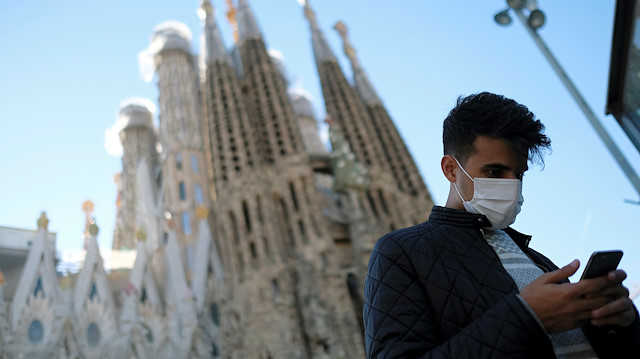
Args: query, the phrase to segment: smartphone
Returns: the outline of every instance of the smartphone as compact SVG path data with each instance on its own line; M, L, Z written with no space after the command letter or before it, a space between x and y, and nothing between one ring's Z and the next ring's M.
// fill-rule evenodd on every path
M593 252L588 262L582 275L581 279L588 279L606 275L607 273L616 269L623 255L622 250L613 250L609 251L599 251Z

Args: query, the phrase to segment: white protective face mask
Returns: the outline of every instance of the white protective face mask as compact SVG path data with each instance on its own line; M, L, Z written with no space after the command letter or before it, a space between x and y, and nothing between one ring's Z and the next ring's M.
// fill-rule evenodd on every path
M454 186L460 197L467 212L485 215L493 226L486 228L492 230L503 229L514 223L516 217L519 212L524 201L522 194L522 181L517 179L485 178L472 178L454 157L454 158L467 177L474 182L474 197L469 201L465 201L459 191L454 181Z

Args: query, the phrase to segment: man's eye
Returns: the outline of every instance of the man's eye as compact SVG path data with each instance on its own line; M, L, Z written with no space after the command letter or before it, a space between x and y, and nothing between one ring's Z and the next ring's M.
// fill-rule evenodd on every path
M502 170L496 169L491 169L487 171L487 172L490 177L500 177L502 173Z

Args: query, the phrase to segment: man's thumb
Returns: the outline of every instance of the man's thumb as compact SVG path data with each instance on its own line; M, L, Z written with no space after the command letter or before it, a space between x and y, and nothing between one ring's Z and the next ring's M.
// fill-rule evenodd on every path
M576 273L577 269L579 268L580 264L579 260L576 259L567 265L559 269L554 271L547 274L545 282L550 283L555 283L567 280L571 276Z

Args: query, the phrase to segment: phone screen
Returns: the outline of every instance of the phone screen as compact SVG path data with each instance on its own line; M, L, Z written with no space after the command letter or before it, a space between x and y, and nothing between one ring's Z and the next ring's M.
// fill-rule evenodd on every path
M606 275L607 273L616 269L623 255L622 250L613 250L611 251L597 251L592 254L582 275L581 279L588 279Z

